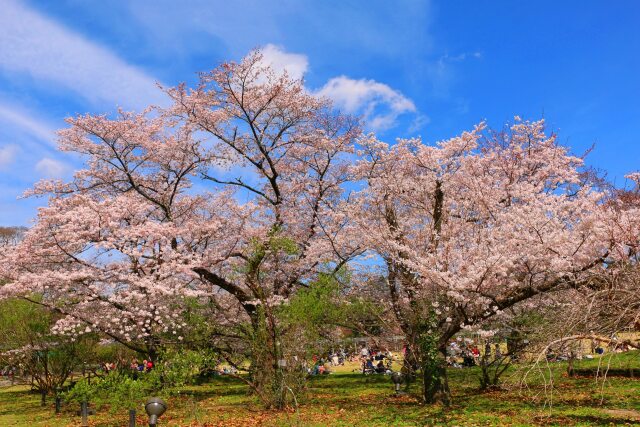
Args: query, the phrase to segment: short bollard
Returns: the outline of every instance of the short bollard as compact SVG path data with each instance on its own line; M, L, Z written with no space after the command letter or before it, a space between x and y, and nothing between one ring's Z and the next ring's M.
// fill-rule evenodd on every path
M41 390L41 406L46 406L46 396L47 394L46 390Z
M61 390L60 388L56 388L55 393L55 413L58 414L61 412Z
M391 379L395 386L395 394L398 395L400 394L400 387L402 383L404 380L404 375L400 372L393 372L391 375Z
M88 421L88 402L84 401L86 402L81 402L81 418L82 416L81 422L81 426L83 427L87 427L89 426Z
M136 410L134 409L130 409L129 412L129 427L135 427L136 425Z
M166 403L161 399L157 397L151 397L146 401L145 406L145 410L149 418L149 426L153 427L157 426L158 418L166 411L167 407Z

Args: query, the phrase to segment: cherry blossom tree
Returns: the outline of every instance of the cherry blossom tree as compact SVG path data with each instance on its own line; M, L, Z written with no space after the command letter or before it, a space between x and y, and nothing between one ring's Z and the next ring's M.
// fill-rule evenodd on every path
M60 133L60 149L86 155L88 168L77 172L71 183L42 181L29 193L35 196L50 196L48 205L39 210L37 221L24 238L6 257L6 275L12 282L1 290L6 295L17 295L50 308L65 316L54 326L58 332L72 334L99 331L135 350L146 353L155 359L161 334L176 333L174 340L178 342L180 298L198 295L193 273L170 252L177 239L177 230L194 217L191 212L216 201L183 194L188 184L186 177L195 171L196 159L190 151L193 147L188 130L180 129L170 134L163 118L149 118L145 114L122 113L112 120L104 116L82 116L68 120L71 127ZM35 300L34 294L44 296Z
M239 341L251 360L251 385L267 404L282 407L290 390L285 381L286 367L293 367L286 350L294 344L282 341L274 308L298 289L309 285L318 273L334 274L359 252L349 239L348 208L342 195L348 179L353 139L360 133L356 121L333 112L328 102L307 93L302 83L265 65L259 52L253 52L239 63L225 63L211 72L201 74L200 84L192 90L183 85L165 90L175 103L168 109L151 108L141 113L119 112L118 116L86 115L69 119L70 128L60 132L60 149L85 156L86 166L68 183L48 181L39 183L29 194L49 197L49 204L40 210L35 224L8 258L3 272L11 282L0 291L6 296L42 294L40 302L66 316L55 327L65 333L99 332L154 358L160 346L180 342L184 311L190 299L208 306L217 332L210 342L230 361Z
M364 158L357 165L357 172L369 185L359 196L360 210L356 218L367 247L384 260L390 302L400 326L408 338L412 355L422 368L425 400L431 402L439 398L448 403L449 392L444 365L447 343L456 333L479 324L517 305L545 303L540 295L578 286L603 267L606 260L621 254L627 233L604 202L606 196L581 174L582 159L571 155L556 142L556 136L545 134L543 121L527 122L516 119L515 123L500 133L486 132L483 124L457 137L429 146L418 140L401 140L392 147L371 137L362 141Z
M252 376L276 391L274 405L281 406L287 390L283 375L283 366L293 366L281 337L273 307L284 301L298 288L306 286L321 272L335 275L360 249L351 244L346 204L342 197L345 183L350 179L349 168L353 140L359 133L357 123L350 118L333 113L328 102L306 93L301 81L292 79L285 73L279 74L264 65L260 54L252 54L239 64L228 64L202 76L198 88L188 91L183 85L168 92L176 103L168 113L205 137L210 144L203 152L204 163L200 173L203 180L251 201L242 205L246 217L241 233L234 233L231 247L221 255L207 247L218 242L210 242L198 251L200 258L192 260L193 269L204 282L223 290L240 304L250 320L253 341ZM241 177L237 171L223 169L236 166L243 168Z
M640 347L640 342L635 335L628 332L640 330L640 267L638 263L638 250L640 202L640 187L637 182L639 175L631 174L627 176L634 182L632 189L612 189L611 197L607 202L616 225L626 238L621 246L622 254L615 258L608 259L605 267L595 273L578 288L572 289L560 298L558 303L562 310L562 316L549 321L545 328L543 340L539 340L544 351L552 346L571 346L577 341L586 339L608 344L611 348Z
M28 195L49 198L25 236L0 255L1 297L26 299L58 313L56 332L74 336L95 331L155 359L162 346L184 343L192 307L207 317L206 345L239 368L243 359L251 361L249 383L268 406L282 407L294 391L288 377L300 374L296 345L279 322L277 306L318 279L336 276L365 252L381 262L388 303L409 343L408 364L422 367L425 401L449 400L444 363L447 342L458 332L509 316L509 311L546 305L553 293L582 290L609 266L632 259L638 246L637 208L611 202L612 195L583 173L583 159L572 155L544 130L544 122L517 121L499 133L486 131L484 124L433 146L416 139L402 140L390 146L360 132L358 121L333 111L329 102L307 92L302 81L271 69L256 50L238 63L226 63L200 77L199 84L164 89L173 102L169 108L151 108L139 113L119 111L117 115L83 115L68 119L70 127L60 132L60 148L84 157L85 165L69 182L41 181ZM379 283L379 278L357 273L364 283ZM376 261L366 263L367 270L376 270Z

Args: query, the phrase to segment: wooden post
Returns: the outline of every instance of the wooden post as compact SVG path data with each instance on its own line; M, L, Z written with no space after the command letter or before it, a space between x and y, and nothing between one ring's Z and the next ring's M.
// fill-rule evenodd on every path
M89 426L88 421L88 402L82 402L81 405L81 415L82 419L81 426L83 427L87 427Z

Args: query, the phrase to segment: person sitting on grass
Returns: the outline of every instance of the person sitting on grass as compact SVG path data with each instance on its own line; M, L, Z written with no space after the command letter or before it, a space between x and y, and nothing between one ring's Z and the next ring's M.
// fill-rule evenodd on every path
M331 362L333 366L338 366L339 364L339 357L337 353L333 353L330 358Z
M478 359L480 357L480 353L478 347L475 345L474 345L471 350L472 354L474 358L474 359Z
M465 350L462 355L463 359L463 366L467 367L471 367L475 365L475 358L474 358L472 353L467 350Z
M375 367L371 358L367 358L363 368L363 373L371 373L375 371Z
M327 361L325 361L324 367L323 374L327 375L331 373L332 373L331 368L331 366L329 362Z
M360 352L361 358L363 358L364 359L369 357L369 351L366 346L363 346L363 347Z
M310 374L316 376L314 375L318 375L320 372L320 365L319 361L315 360L314 364L310 371Z

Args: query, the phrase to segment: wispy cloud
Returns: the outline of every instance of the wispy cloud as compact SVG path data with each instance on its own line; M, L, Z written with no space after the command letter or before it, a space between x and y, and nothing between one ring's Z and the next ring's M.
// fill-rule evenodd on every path
M428 125L431 121L430 117L424 114L417 114L413 121L411 123L408 129L408 133L414 134L418 132L424 128L424 126Z
M16 155L18 151L18 147L15 145L0 146L0 170L7 166L12 164L14 162Z
M383 83L378 82L374 80L362 79L355 80L345 76L331 78L316 94L327 97L333 101L337 107L350 114L362 114L371 130L384 130L394 126L399 116L406 113L416 113L416 107L412 100L406 97L400 92Z
M444 54L444 55L440 57L439 61L444 63L449 62L460 62L469 59L482 59L483 57L482 52L478 51L472 52L465 52L455 55Z
M45 157L40 160L35 166L35 170L44 178L61 178L68 170L68 166L63 162L51 158Z
M131 13L144 28L143 36L164 49L170 49L176 54L180 54L205 40L223 45L227 52L238 56L266 41L280 43L310 41L332 51L331 58L335 58L336 51L348 42L350 48L357 48L361 56L373 52L393 56L402 48L414 49L417 42L422 47L432 44L426 28L431 20L431 1L425 0L374 1L369 7L364 7L358 2L325 2L314 0L280 0L276 1L254 0L240 0L224 2L207 0L192 0L185 2L177 2L173 0L136 0L127 3ZM214 38L204 38L205 34Z
M440 98L446 99L451 97L450 89L456 80L459 68L465 63L481 60L484 58L482 51L472 51L470 52L464 52L453 55L446 53L442 55L436 60L425 65L425 70L428 76L433 89L434 95Z
M150 103L162 103L166 100L164 94L156 88L154 79L139 69L127 63L107 49L91 41L20 3L13 0L3 0L0 19L0 67L10 72L27 73L34 79L48 84L53 83L71 90L94 103L118 104L128 108L139 108Z
M31 113L27 112L18 105L9 105L0 101L0 122L4 125L3 129L12 128L14 133L19 132L23 134L27 134L42 142L55 146L55 131L53 127L48 125L42 118L37 118Z

